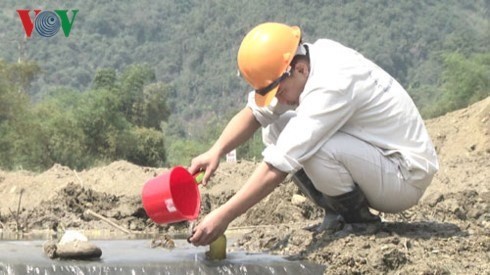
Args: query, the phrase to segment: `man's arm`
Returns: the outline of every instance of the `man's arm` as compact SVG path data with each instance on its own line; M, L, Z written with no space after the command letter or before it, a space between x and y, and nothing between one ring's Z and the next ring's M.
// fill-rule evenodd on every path
M198 225L189 240L195 245L207 245L224 233L230 222L245 212L273 191L285 178L287 173L283 172L264 162L262 162L245 184L230 200L206 216Z
M192 160L191 165L188 170L192 175L201 170L205 170L205 174L202 182L205 186L208 180L217 168L219 164L219 159L227 153L249 139L261 125L255 118L250 108L245 107L230 120L218 139L210 149Z

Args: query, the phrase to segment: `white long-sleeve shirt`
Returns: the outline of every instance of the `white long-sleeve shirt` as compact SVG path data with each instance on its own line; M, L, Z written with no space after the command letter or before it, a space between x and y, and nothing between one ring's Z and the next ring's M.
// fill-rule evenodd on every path
M248 105L252 110L255 117L264 128L289 109L294 109L297 115L290 120L280 135L276 144L268 145L263 152L264 161L284 172L294 172L302 168L302 163L316 153L327 140L338 131L344 132L367 142L378 148L383 155L400 159L403 177L415 179L422 179L429 175L435 174L439 166L435 150L418 110L408 94L397 81L372 62L357 52L331 40L323 39L308 45L310 58L310 72L304 89L300 96L298 106L287 106L279 104L267 107L258 107L255 103L252 91L249 96ZM423 189L427 186L417 186Z

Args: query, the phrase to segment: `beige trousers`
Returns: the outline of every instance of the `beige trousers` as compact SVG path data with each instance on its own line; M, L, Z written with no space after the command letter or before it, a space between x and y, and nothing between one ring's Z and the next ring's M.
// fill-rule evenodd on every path
M384 156L378 148L362 140L342 132L338 132L321 147L319 151L303 164L303 168L317 190L328 196L337 196L352 191L356 182L359 186L373 209L384 212L393 213L400 212L417 204L424 191L412 185L411 180L405 180L400 170L400 165L397 159ZM274 144L290 118L295 115L294 111L288 111L280 117L277 121L262 130L264 144ZM428 176L422 181L431 181L433 176Z

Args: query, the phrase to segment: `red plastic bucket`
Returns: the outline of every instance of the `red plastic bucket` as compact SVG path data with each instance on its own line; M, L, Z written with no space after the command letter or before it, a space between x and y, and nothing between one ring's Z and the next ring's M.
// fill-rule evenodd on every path
M191 174L183 167L178 166L146 182L142 191L142 200L143 206L148 216L155 222L161 224L173 223L188 220L194 220L199 216L201 200L197 182Z

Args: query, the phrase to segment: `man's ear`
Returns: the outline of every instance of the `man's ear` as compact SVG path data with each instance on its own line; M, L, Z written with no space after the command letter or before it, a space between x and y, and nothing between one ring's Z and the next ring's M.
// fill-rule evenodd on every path
M294 69L295 69L296 72L307 76L309 73L309 68L307 63L301 61L296 64Z

